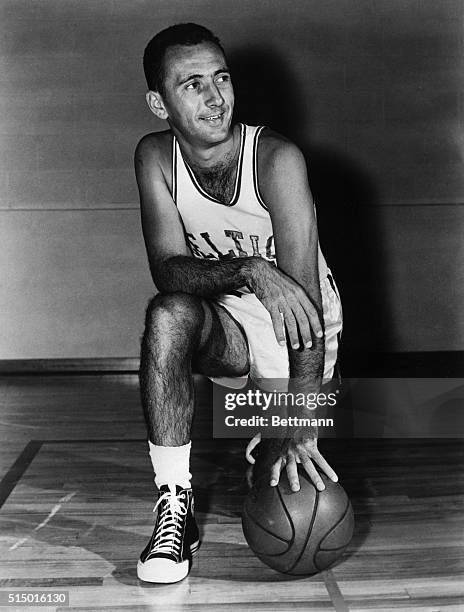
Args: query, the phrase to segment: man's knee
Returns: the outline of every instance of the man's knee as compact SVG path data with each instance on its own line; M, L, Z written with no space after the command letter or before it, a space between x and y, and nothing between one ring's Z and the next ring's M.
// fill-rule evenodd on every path
M158 328L162 329L164 333L169 333L169 331L186 333L190 332L196 332L200 330L204 319L204 312L201 299L195 296L180 292L167 294L158 294L153 298L149 302L146 313L146 331Z

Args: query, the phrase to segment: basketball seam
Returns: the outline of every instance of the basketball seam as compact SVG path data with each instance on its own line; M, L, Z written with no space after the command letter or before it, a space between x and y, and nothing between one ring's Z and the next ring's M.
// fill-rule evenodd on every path
M344 547L340 547L333 549L325 549L320 547L319 543L314 554L314 564L320 572L321 571L318 565L317 560L317 556L318 552L324 551L325 552L329 552L338 550ZM326 535L324 538L328 537L336 528L342 521L346 515L349 509L350 505L349 498L344 512L342 516L339 520Z
M329 531L325 537L326 538L335 530L345 517L346 516L348 512L350 507L350 503L348 499L346 508L342 516L336 525L330 530ZM342 546L338 546L340 547L330 548L325 548L319 547L319 550L326 551L337 550L344 547Z
M293 537L291 540L287 540L277 535L268 529L247 513L248 518L257 526L270 535L275 538L286 544L291 544L293 540ZM288 551L288 548L287 551L273 555L269 553L259 553L261 554L265 554L268 556L278 556Z
M292 534L291 538L288 542L289 545L287 551L290 549L295 539L295 530L292 518L289 513L287 509L281 494L280 487L277 487L277 493L279 497L281 504L283 508L289 524L290 525Z
M320 552L334 552L342 549L346 547L349 542L342 546L335 548L327 549L321 548L319 544L314 553L313 560L314 564L318 571L322 571L317 562L317 554ZM344 512L342 516L337 523L327 534L324 538L332 532L342 521L345 517L350 507L350 502L348 499L347 504ZM302 550L301 556L304 552L308 539L306 539L305 545ZM300 559L298 559L291 569L286 571L292 571L293 569ZM306 575L306 573L300 574L296 573L293 575ZM309 533L311 532L312 526L311 524L310 528ZM322 569L328 569L326 567Z
M316 498L310 524L307 533L305 540L300 553L293 565L285 572L290 573L296 566L301 559L306 549L306 546L310 537L315 520L319 503L319 492L316 488Z
M287 553L290 549L294 541L295 537L295 531L294 527L293 522L284 502L280 491L279 487L276 487L277 494L279 498L282 507L287 518L289 524L291 528L292 534L290 540L287 540L278 536L269 530L261 524L252 516L247 513L248 518L256 525L268 534L282 542L287 544L287 549L281 552L273 554L264 552L256 552L257 555L273 558L281 556Z

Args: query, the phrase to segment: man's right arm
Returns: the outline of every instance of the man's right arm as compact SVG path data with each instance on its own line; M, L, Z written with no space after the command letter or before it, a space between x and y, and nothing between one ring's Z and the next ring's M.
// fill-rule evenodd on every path
M137 182L140 196L142 228L153 281L160 292L183 292L203 297L209 297L235 290L252 283L252 278L259 265L254 257L237 258L225 261L197 259L193 257L186 242L181 219L171 195L168 183L162 167L162 150L160 144L160 135L150 134L142 139L137 146L134 159Z

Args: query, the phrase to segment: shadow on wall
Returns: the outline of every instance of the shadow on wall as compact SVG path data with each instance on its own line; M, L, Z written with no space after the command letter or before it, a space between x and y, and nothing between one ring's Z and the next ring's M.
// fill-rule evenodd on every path
M386 266L378 209L378 193L368 171L345 155L343 141L339 147L312 145L309 133L302 133L301 126L311 124L311 99L304 97L288 66L272 49L250 48L245 52L236 52L229 59L236 94L235 111L236 119L252 125L266 125L294 141L304 152L309 168L310 184L317 207L319 234L323 252L333 272L342 297L344 312L343 353L381 351L390 345L390 313L386 311L383 295L387 293Z

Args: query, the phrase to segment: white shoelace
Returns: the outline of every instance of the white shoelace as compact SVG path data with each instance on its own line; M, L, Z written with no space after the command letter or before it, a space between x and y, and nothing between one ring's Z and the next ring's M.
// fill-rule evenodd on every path
M168 502L160 509L159 522L156 537L152 548L150 554L156 553L175 554L179 554L181 542L180 525L181 520L187 513L187 504L185 498L185 494L176 494L175 489L170 489L170 491L163 493L158 500L153 510L154 513L163 501Z

